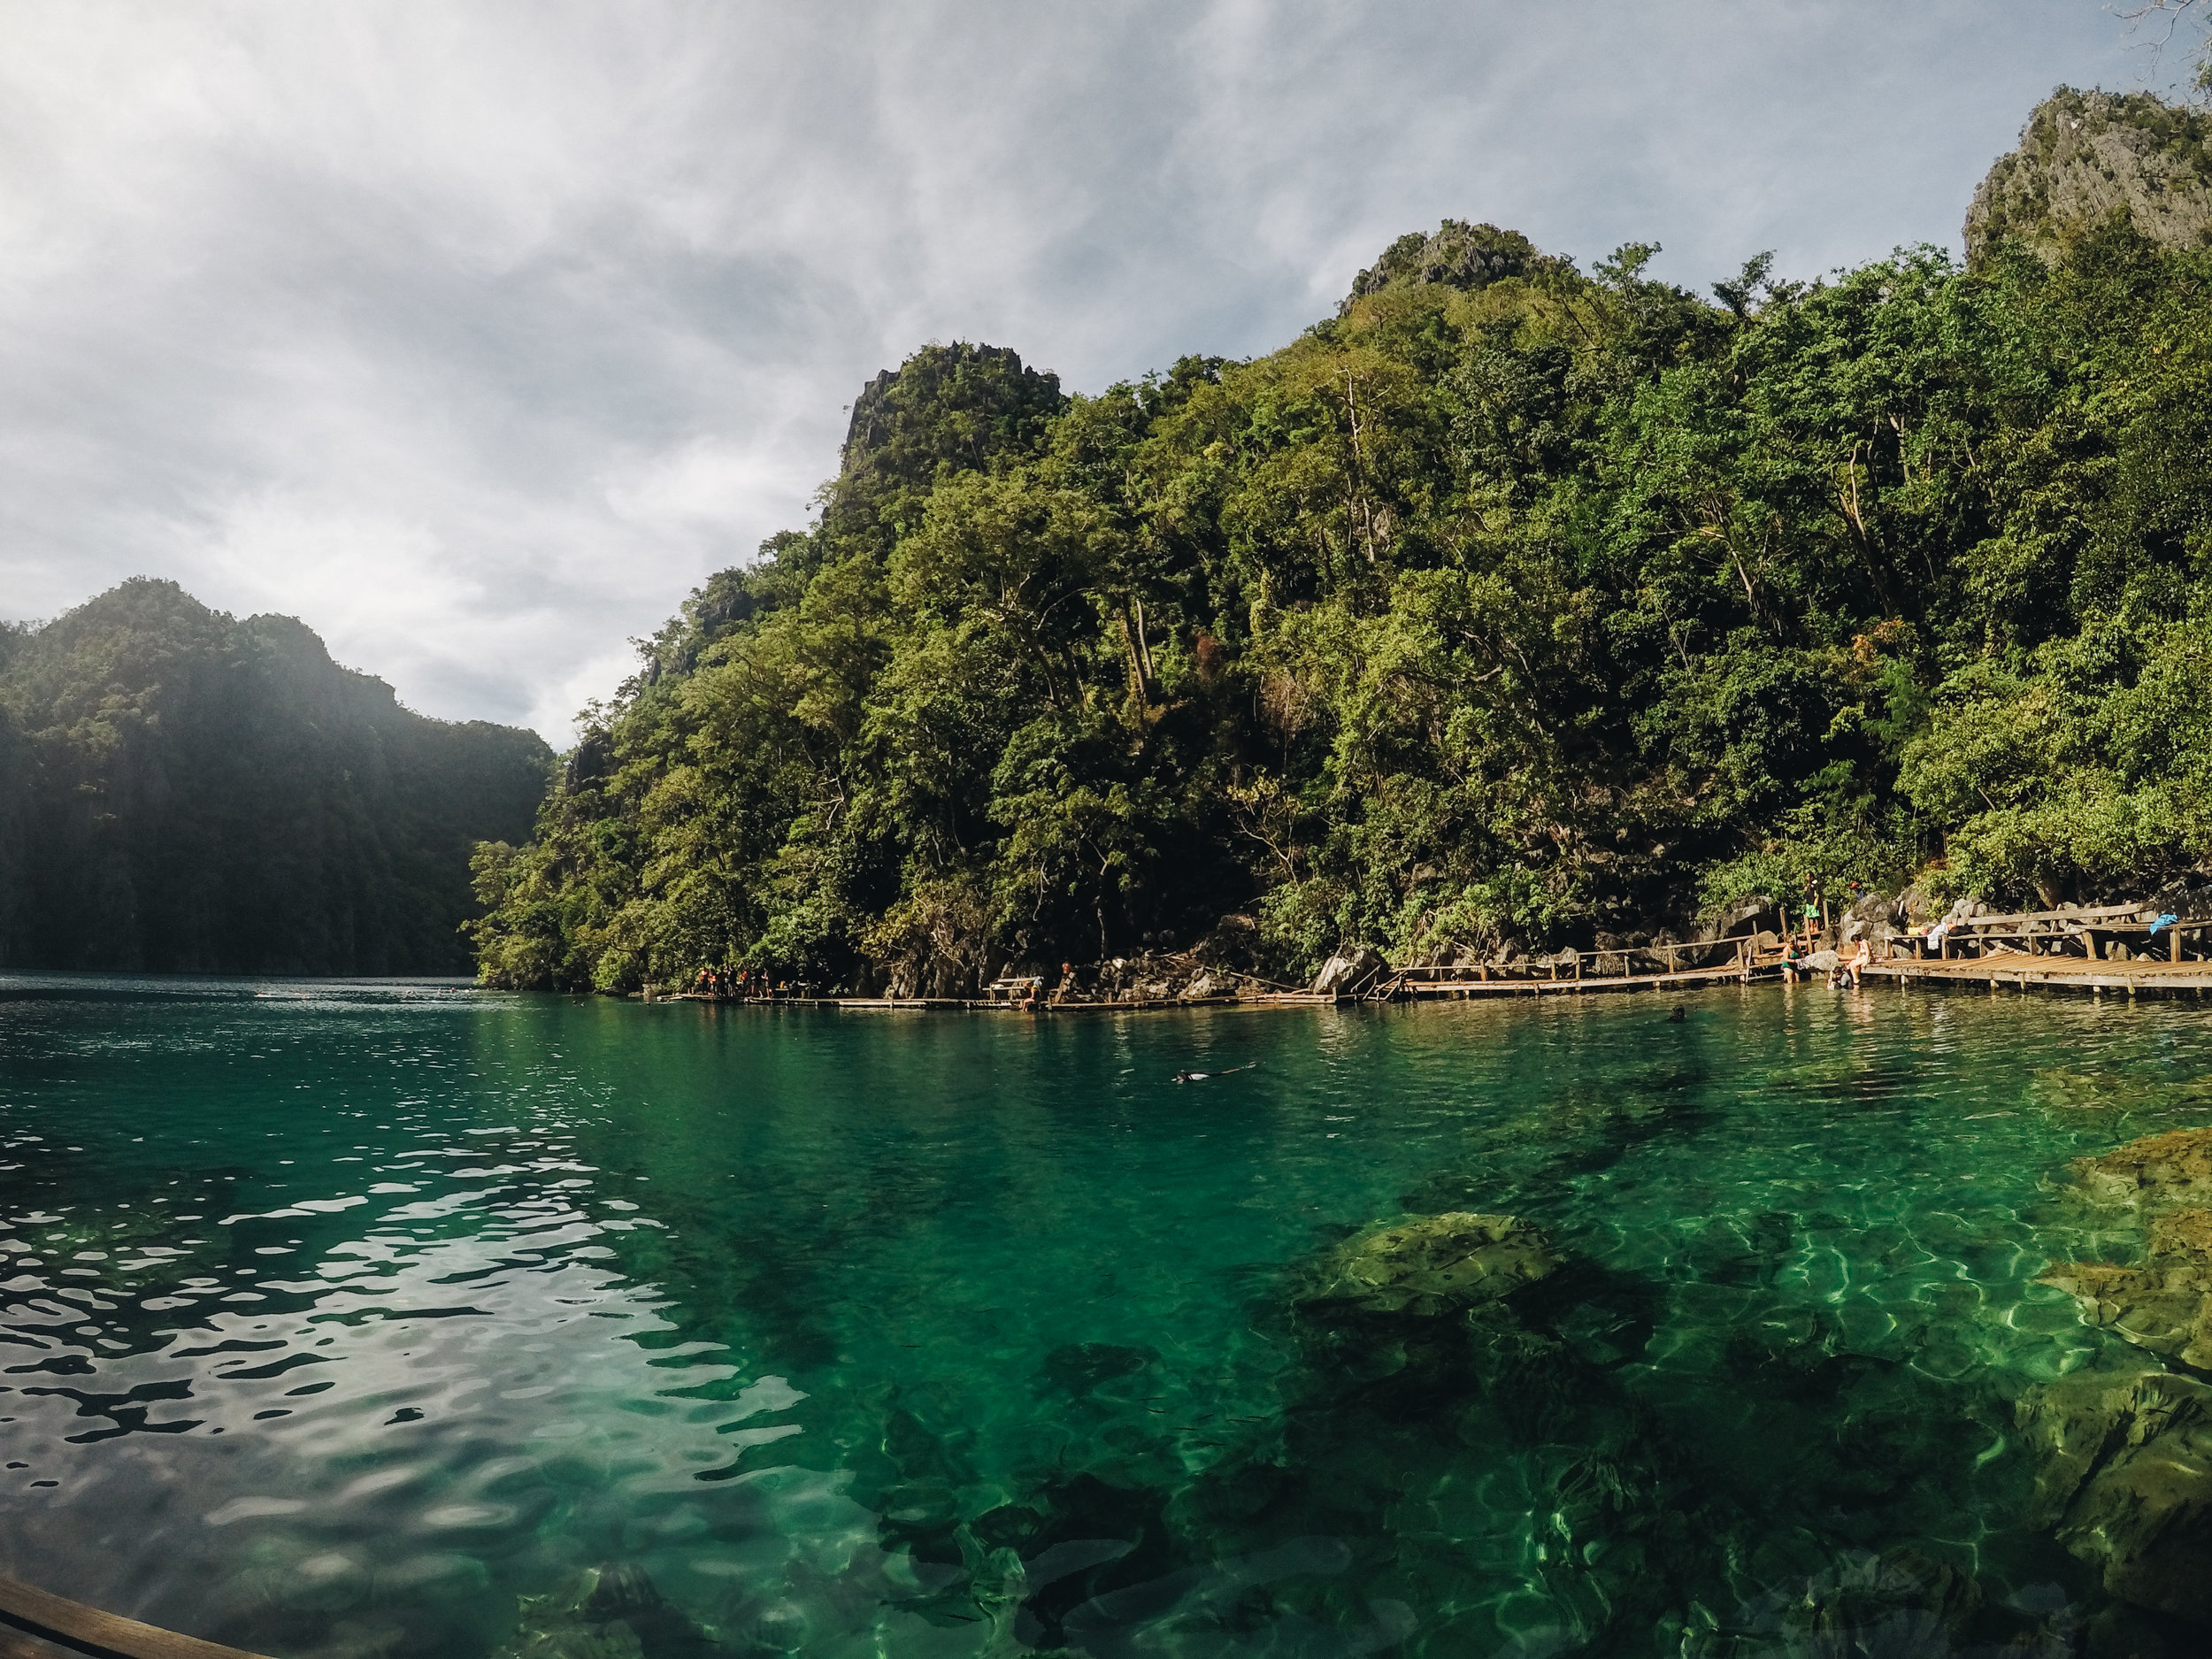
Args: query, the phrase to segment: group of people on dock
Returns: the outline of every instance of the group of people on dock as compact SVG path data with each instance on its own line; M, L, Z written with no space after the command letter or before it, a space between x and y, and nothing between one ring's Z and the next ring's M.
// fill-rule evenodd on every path
M766 973L752 970L702 966L692 987L695 995L714 1000L768 1000L791 995L792 987L787 981L772 981Z

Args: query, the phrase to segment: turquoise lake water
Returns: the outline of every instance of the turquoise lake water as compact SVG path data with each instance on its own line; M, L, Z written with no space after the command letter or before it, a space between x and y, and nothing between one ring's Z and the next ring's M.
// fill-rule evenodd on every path
M0 1571L159 1624L278 1655L489 1655L513 1635L519 1604L595 1564L630 1563L732 1654L952 1655L1040 1649L1124 1656L1800 1653L1792 1609L1832 1602L1899 1549L1976 1580L1975 1643L2075 1628L2100 1605L2090 1573L2019 1520L2029 1479L2011 1409L2024 1386L2114 1356L2062 1294L2031 1282L2051 1259L2125 1251L2055 1192L2068 1157L2212 1117L2205 1015L2194 1005L1770 987L1693 995L1678 1024L1657 999L1048 1018L818 1012L520 997L443 985L1 978ZM1397 1217L1460 1210L1513 1213L1545 1230L1566 1265L1515 1298L1510 1332L1471 1333L1466 1320L1330 1323L1291 1306L1300 1275L1349 1233ZM1178 1070L1257 1069L1179 1087Z

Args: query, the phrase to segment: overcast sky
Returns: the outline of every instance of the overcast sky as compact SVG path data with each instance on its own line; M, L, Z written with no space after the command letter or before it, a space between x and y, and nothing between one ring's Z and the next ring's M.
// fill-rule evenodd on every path
M1954 248L1973 186L2053 85L2156 86L2174 81L2095 0L1384 0L1364 4L1183 0L616 3L0 4L0 616L49 618L130 574L168 576L220 610L292 613L425 713L531 724L565 747L574 711L630 670L629 637L652 632L701 579L807 518L860 383L926 341L986 340L1091 391L1196 351L1242 357L1271 349L1323 315L1393 236L1451 217L1496 221L1587 265L1626 241L1662 242L1655 273L1700 288L1771 248L1782 273L1805 277L1924 240Z

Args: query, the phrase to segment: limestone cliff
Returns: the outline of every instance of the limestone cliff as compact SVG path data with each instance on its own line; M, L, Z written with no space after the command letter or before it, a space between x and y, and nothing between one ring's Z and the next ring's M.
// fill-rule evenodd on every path
M2116 220L2129 220L2140 234L2166 249L2185 249L2212 243L2212 114L2171 104L2146 93L2117 95L2061 88L2033 111L2016 150L1997 160L1975 194L1965 221L1963 240L1971 263L2009 237L2053 252L2078 236Z
M1566 269L1564 261L1544 254L1523 234L1491 225L1446 219L1435 234L1409 233L1393 242L1374 265L1361 271L1339 311L1340 317L1348 314L1357 299L1395 287L1431 284L1471 290L1509 277L1530 277Z

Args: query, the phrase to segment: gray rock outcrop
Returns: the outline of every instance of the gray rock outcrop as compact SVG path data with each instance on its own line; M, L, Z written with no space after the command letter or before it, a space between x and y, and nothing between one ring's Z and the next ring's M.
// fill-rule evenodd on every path
M1999 158L1977 190L1964 223L1964 239L1970 262L1978 261L2006 239L2016 239L2052 256L2085 233L2123 219L2162 248L2187 249L2212 244L2212 114L2174 105L2146 93L2118 95L2061 88L2033 111L2015 150Z
M1346 995L1365 987L1365 983L1387 966L1380 955L1371 948L1363 946L1341 950L1325 964L1310 987L1313 995Z

